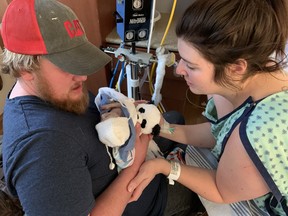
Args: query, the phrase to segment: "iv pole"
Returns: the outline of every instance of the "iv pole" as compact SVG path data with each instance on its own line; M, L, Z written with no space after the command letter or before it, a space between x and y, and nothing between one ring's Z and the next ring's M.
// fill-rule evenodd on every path
M127 79L127 91L128 97L133 98L136 100L140 100L141 98L139 83L138 70L138 64L133 62L130 62L126 69ZM132 42L132 45L131 54L134 55L136 54L136 47L135 42Z
M147 36L151 37L153 29L154 22L155 4L156 0L147 0L149 1L153 1L152 10L152 18L147 22L147 18L139 18L139 16L143 16L146 12L142 11L144 0L125 0L123 1L117 0L117 5L118 11L116 12L117 18L117 31L120 36L125 43L125 39L131 40L131 49L129 50L125 49L121 47L117 49L109 48L103 50L107 52L113 53L118 60L127 63L126 67L127 81L127 96L136 100L141 100L141 95L139 83L139 78L138 73L141 68L148 67L153 63L154 68L157 61L158 62L157 57L149 53L150 49L150 41L148 41L147 53L143 52L137 52L135 42L140 38L145 39L148 32L151 33ZM138 37L136 33L135 35L136 29L128 27L130 24L130 22L138 21L138 19L141 21L146 20L145 27L137 29ZM133 7L137 8L141 11L135 12L135 17L129 15L126 19L127 13L124 12L131 9L130 3L132 3ZM175 62L175 57L172 61L174 65ZM151 28L148 30L149 26ZM171 63L171 59L169 62Z
M139 78L138 73L140 69L146 67L150 66L152 62L157 62L157 58L151 54L150 53L142 52L137 52L135 43L133 42L130 50L121 47L117 49L111 48L107 48L103 51L112 54L114 54L115 57L122 62L127 62L126 70L127 78L127 96L136 100L141 100L140 88L139 83Z

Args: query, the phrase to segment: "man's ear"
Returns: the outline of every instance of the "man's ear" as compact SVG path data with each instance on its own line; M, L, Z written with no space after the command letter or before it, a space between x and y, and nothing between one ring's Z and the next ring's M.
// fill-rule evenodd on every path
M25 80L28 81L34 80L34 78L35 74L33 72L25 71L24 70L20 72L21 77Z

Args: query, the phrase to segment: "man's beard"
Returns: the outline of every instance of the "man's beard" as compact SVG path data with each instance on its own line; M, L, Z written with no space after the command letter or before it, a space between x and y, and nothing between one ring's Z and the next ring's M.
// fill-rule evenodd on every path
M88 92L85 85L83 85L83 93L80 99L77 100L71 99L68 94L67 97L62 99L58 99L52 96L54 95L53 91L50 87L48 82L40 75L38 75L38 84L37 88L39 95L41 99L50 103L55 107L62 110L78 114L84 114L88 106L89 100Z

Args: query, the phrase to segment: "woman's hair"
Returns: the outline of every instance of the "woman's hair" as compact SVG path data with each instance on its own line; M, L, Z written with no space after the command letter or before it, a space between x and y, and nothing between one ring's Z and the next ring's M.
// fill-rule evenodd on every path
M193 0L192 5L186 10L176 26L176 36L180 38L194 46L202 55L205 59L211 62L215 68L215 82L224 86L234 87L230 79L225 76L225 68L241 59L247 60L247 72L242 81L255 74L263 72L267 73L276 71L283 68L286 63L285 46L288 35L288 17L287 0Z
M40 60L40 56L27 55L14 53L6 49L4 49L3 56L3 61L1 65L1 69L2 73L7 74L11 74L12 76L16 78L20 77L20 72L23 71L35 71L39 70L40 65L39 60Z

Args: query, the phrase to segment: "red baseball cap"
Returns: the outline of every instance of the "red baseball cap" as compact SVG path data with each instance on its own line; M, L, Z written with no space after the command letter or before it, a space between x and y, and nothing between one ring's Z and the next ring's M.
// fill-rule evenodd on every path
M8 6L4 14L2 21L1 33L4 45L7 50L16 53L30 55L42 55L64 71L77 75L89 75L99 70L112 60L111 58L97 47L88 41L83 27L76 15L69 7L55 0L13 0Z

